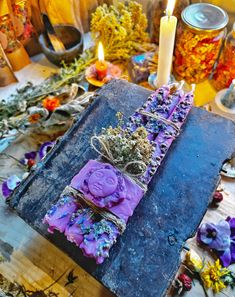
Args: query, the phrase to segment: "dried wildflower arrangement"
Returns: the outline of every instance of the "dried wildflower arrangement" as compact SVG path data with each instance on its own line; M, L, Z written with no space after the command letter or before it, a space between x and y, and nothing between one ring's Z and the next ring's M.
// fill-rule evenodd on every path
M102 144L101 151L103 155L107 155L106 154L107 147L110 154L115 164L124 169L132 174L141 174L146 168L150 163L154 148L150 142L147 137L148 134L146 130L143 126L138 128L133 132L123 126L123 115L117 112L118 124L116 128L110 127L102 130L102 133L99 137L99 139Z
M147 26L147 19L142 10L142 5L134 1L130 1L126 4L122 3L118 3L117 7L104 5L98 7L92 16L91 25L91 31L94 39L97 39L103 43L105 50L105 54L108 60L125 60L129 58L133 55L139 52L144 52L155 48L154 44L150 44L150 39L148 33L146 32Z
M98 7L92 16L91 23L91 32L96 45L100 39L103 43L106 53L107 60L127 60L131 55L153 49L154 45L150 44L150 40L147 31L146 33L147 23L147 19L145 15L142 11L142 6L134 1L132 1L126 5L119 3L117 7L104 5ZM25 102L25 107L30 106L34 106L37 102L42 100L50 94L52 95L60 90L65 85L69 85L73 83L77 83L84 78L84 72L88 66L96 60L95 53L95 48L90 48L83 53L79 58L69 65L62 63L62 67L59 71L59 73L50 77L39 85L34 87L30 82L25 87L18 90L17 93L10 96L9 100L0 100L0 120L21 113L22 109L20 102Z
M91 25L91 32L96 45L100 39L103 43L107 60L111 61L118 60L124 62L131 56L137 53L144 52L154 48L150 43L148 33L146 33L147 23L147 19L145 15L142 11L142 5L130 0L127 4L119 3L117 7L104 5L98 7L92 16ZM12 94L7 100L0 98L0 126L4 132L0 139L8 137L11 130L16 129L18 132L22 127L22 119L27 118L29 107L39 107L44 99L49 96L57 96L63 93L64 87L69 87L74 83L80 85L84 78L84 74L87 67L97 59L95 47L86 50L78 59L69 65L63 64L58 73L48 78L40 84L36 86L29 82L26 86L18 90L16 94ZM70 116L67 120L71 120ZM76 113L79 114L80 110ZM23 127L23 130L27 128Z

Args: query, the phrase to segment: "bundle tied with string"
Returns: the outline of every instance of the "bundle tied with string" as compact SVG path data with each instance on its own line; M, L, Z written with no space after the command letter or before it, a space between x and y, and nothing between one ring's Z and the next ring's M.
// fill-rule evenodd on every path
M100 135L95 135L91 137L91 147L99 154L102 163L107 162L117 169L122 175L130 180L132 184L139 186L142 190L144 195L147 191L147 185L141 181L141 178L145 173L151 161L155 148L147 138L148 133L144 126L138 127L134 132L124 127L121 114L117 114L119 121L119 125L115 128L110 127L106 129L103 129L103 133ZM126 222L115 213L111 206L105 209L97 207L96 201L92 201L92 199L87 199L79 190L76 196L91 208L94 212L102 217L111 221L117 226L121 233L123 233L126 227ZM145 111L141 111L140 114L144 116L153 118L170 126L176 131L174 138L178 136L180 132L180 128L172 121L164 118L160 115Z
M139 127L134 131L124 127L123 116L121 113L117 113L117 117L119 122L116 128L110 127L102 130L101 134L97 136L96 135L91 138L91 144L94 150L103 158L131 177L138 177L142 175L145 171L151 159L154 149L147 137L148 133L144 126Z
M80 205L80 207L84 204L90 208L94 214L100 215L101 217L110 221L114 223L117 227L121 234L125 231L126 227L126 225L125 221L119 218L110 212L99 208L94 204L85 198L83 194L77 190L70 186L67 186L62 193L62 197L64 196L71 195L75 198Z
M95 136L91 137L91 145L94 150L102 157L106 160L110 162L113 166L117 167L120 171L141 187L144 191L145 192L147 191L147 187L145 184L141 183L139 179L137 178L139 177L145 172L147 168L147 164L143 161L139 160L136 160L130 161L125 164L123 164L123 160L114 158L114 157L108 143L106 142L105 141L103 136L102 135L100 136ZM139 171L138 173L134 173L132 172L127 169L134 165L138 165ZM101 148L98 147L99 144Z
M102 157L100 161L96 160L92 161L90 160L87 164L71 182L70 186L66 187L62 195L71 195L83 204L91 208L94 213L110 221L115 224L122 234L125 230L127 221L133 210L131 206L122 200L129 200L124 198L132 191L135 197L131 203L138 204L141 198L147 190L147 186L140 181L139 177L141 177L147 169L149 163L154 149L148 140L146 130L142 127L131 133L119 125L117 128L110 128L103 130L103 134L91 137L91 147ZM115 173L118 177L118 183L117 188L121 189L109 194L97 197L93 197L92 190L89 188L92 174L100 170L110 170L108 174L112 175L110 171ZM120 214L118 209L120 205L124 208L128 209L127 213L123 216ZM104 191L105 185L95 183L96 190ZM126 147L126 154L119 147ZM122 197L116 200L115 195ZM123 146L123 140L126 145ZM101 201L105 201L103 205Z
M157 120L166 124L166 125L171 126L174 130L175 128L176 133L174 137L175 139L178 135L179 137L180 132L180 128L173 122L172 121L167 119L163 117L158 114L154 114L149 112L143 111L141 111L140 114Z
M155 91L140 108L124 123L122 113L116 114L119 122L116 127L102 128L101 133L91 137L91 145L98 155L96 159L89 159L86 163L72 179L69 185L65 188L57 205L52 207L45 217L45 222L54 230L65 231L65 235L69 241L74 242L82 251L85 256L95 259L97 264L101 264L109 255L109 251L116 241L117 237L125 231L126 226L147 190L148 185L157 171L175 138L179 135L182 127L193 105L193 93L194 89L192 85L192 91L186 92L182 89L184 82L179 85L164 86Z

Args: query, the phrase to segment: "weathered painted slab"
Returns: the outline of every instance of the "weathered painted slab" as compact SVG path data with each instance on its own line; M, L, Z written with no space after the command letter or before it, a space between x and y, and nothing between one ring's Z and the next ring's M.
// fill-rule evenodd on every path
M142 200L123 235L112 249L110 258L98 267L93 261L83 257L76 246L68 242L62 234L49 235L46 231L46 227L42 223L42 219L50 205L55 202L63 189L89 159L97 157L96 153L90 148L89 139L95 133L99 133L101 127L116 123L115 118L116 111L121 111L127 117L133 113L135 109L145 101L150 93L148 90L123 81L113 81L99 91L99 95L94 103L57 144L54 150L46 159L39 169L34 172L17 190L9 201L11 207L15 208L19 215L35 229L70 256L80 265L93 275L102 283L118 296L123 297L160 297L165 295L166 290L178 267L181 248L185 241L194 233L206 210L212 194L218 181L220 169L224 160L230 157L235 148L235 123L197 108L193 109L179 138L175 141L157 174L153 179L146 197Z

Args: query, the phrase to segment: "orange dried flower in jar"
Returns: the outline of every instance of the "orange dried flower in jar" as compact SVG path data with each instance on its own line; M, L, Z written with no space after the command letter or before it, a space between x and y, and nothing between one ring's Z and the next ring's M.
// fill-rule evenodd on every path
M224 29L228 22L228 14L218 7L207 3L197 3L189 6L182 12L182 21L179 25L176 41L174 67L174 73L178 79L183 79L189 83L198 83L207 79L211 72L218 57L225 33Z
M220 57L218 65L213 76L212 84L215 88L218 91L222 89L227 88L231 85L232 82L235 77L235 24L234 22L233 29L228 35L226 39L224 48Z

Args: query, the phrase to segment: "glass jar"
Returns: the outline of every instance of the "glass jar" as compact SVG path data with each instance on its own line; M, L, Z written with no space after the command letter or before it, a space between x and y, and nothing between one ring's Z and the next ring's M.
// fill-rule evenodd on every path
M30 4L28 0L16 0L12 6L14 17L13 15L14 25L15 29L17 38L20 41L24 44L26 41L35 36L36 36L36 31L33 26L30 19L31 17L31 13Z
M11 53L13 52L21 46L16 38L16 37L13 24L9 14L2 16L0 16L0 40L3 48L6 53Z
M228 34L227 39L226 37L225 45L221 54L218 65L213 75L212 84L215 88L218 91L225 88L228 88L232 82L235 77L235 23L234 23L232 31Z
M10 10L8 6L8 1L3 1L3 5L1 6L0 4L0 42L5 54L11 65L13 70L16 71L20 70L22 68L30 63L30 60L27 53L26 53L25 49L19 40L17 40L14 27L13 24L10 14Z
M3 68L5 68L7 65L5 58L2 53L0 48L0 69Z
M212 71L215 63L218 58L225 34L225 28L228 22L228 14L219 7L206 3L196 3L198 4L193 4L184 9L182 13L182 20L179 24L177 32L176 43L175 48L174 73L177 79L183 79L189 83L198 83L207 79Z
M17 80L10 66L5 54L1 45L0 43L0 87L3 87L15 82L17 82Z

